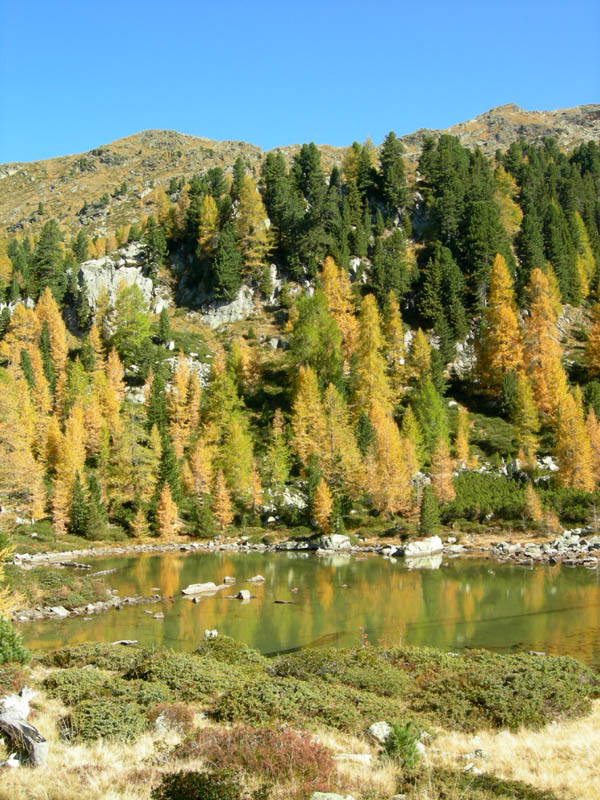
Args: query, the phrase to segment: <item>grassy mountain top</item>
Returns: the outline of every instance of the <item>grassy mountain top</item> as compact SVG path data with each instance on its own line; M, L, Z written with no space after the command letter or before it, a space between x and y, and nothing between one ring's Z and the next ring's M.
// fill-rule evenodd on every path
M25 163L0 164L0 230L17 235L30 228L35 231L47 218L54 217L72 231L80 228L77 214L85 204L93 203L126 181L129 190L124 196L111 199L110 208L93 224L94 232L102 234L126 222L134 222L143 214L144 198L150 199L152 185L166 186L171 179L203 172L214 166L231 168L238 156L242 157L250 170L258 174L265 152L251 144L238 141L217 141L171 131L148 130L100 146L84 153ZM530 141L548 137L555 137L561 147L572 147L582 142L600 138L600 104L550 111L525 111L512 103L492 109L472 119L443 130L421 129L402 138L409 162L417 160L425 136L445 133L456 136L464 146L481 148L486 155L493 155L497 149L505 150L513 141L521 139ZM346 149L319 144L323 167L327 170L341 161ZM277 148L290 162L300 145ZM45 214L37 214L40 202ZM110 225L105 218L111 214Z

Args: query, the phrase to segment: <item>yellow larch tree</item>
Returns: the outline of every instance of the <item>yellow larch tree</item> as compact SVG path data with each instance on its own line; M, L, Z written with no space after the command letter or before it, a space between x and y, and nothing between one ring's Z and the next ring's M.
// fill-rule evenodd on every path
M464 406L459 406L457 420L457 430L454 445L456 460L460 467L466 468L469 462L470 451L469 447L470 425L468 411Z
M342 336L342 347L345 365L345 370L349 369L350 359L356 348L358 333L358 323L354 311L354 304L349 276L346 270L337 266L332 257L328 256L324 260L320 275L323 291L327 301L328 311L336 322Z
M431 347L427 337L421 328L418 328L412 339L407 364L408 370L408 375L415 381L418 386L424 383L431 374Z
M523 510L523 514L526 519L533 523L538 523L542 521L544 517L541 501L532 483L531 482L527 484L525 492L525 497Z
M407 439L412 443L419 466L423 463L425 456L425 445L422 431L411 405L405 408L402 419L401 430L402 439Z
M531 381L536 404L540 414L552 418L556 415L560 401L566 394L568 390L567 378L561 362L561 352L556 325L557 311L548 276L539 269L533 269L527 289L529 301L529 314L525 323L524 333L526 368Z
M411 496L411 484L409 468L403 457L403 447L400 432L389 410L375 398L371 405L370 419L375 433L375 446L370 461L368 472L369 491L375 508L386 516L408 513L412 507Z
M492 265L487 305L483 315L479 339L477 341L478 370L482 386L494 394L500 394L504 375L511 372L517 372L522 368L524 359L523 344L517 315L513 284L505 259L498 253Z
M298 373L292 410L291 424L293 433L292 446L300 461L303 465L307 464L310 457L313 453L319 457L322 452L326 428L323 410L316 375L310 366L301 366Z
M357 497L364 483L361 465L361 457L349 419L348 409L344 400L337 389L333 384L329 384L324 393L323 406L325 425L325 434L319 466L327 483L335 489L340 489L351 497Z
M386 373L386 364L383 352L384 343L381 331L380 318L374 294L367 294L362 301L359 319L359 330L355 365L353 402L356 418L363 411L369 416L372 404L376 400L387 412L391 412L392 406L390 388Z
M198 228L197 242L198 252L201 258L207 259L211 259L214 255L218 230L219 215L216 203L211 194L206 194L202 199L200 207L200 216Z
M517 435L519 447L523 452L526 468L531 469L536 467L536 453L538 445L537 436L540 429L540 423L531 382L525 373L519 373L517 379L515 399L512 410L512 419L517 429Z
M387 298L385 313L385 355L393 405L398 405L404 393L407 369L406 360L406 353L403 324L399 306L394 292L390 291Z
M270 245L270 239L266 211L260 195L253 179L249 175L244 175L239 194L239 204L235 213L234 220L235 231L242 251L244 269L247 274L257 275L265 261Z
M0 369L0 495L5 503L8 498L18 505L21 513L35 519L43 517L45 498L42 466L34 457L34 423L32 419L33 413L27 387L24 381L16 381L14 371Z
M56 374L60 374L65 368L68 356L67 331L57 304L48 286L46 286L36 306L35 312L39 320L40 330L45 322L47 325L49 334L51 355Z
M173 499L168 482L165 482L162 488L156 510L156 519L157 531L161 536L170 537L176 534L181 524L179 518L177 506Z
M56 415L52 415L49 419L46 441L45 454L44 460L46 468L49 472L55 472L57 467L61 451L64 447L63 434L61 430L60 423Z
M586 427L580 400L576 394L567 392L562 401L558 410L555 422L555 439L554 454L558 464L557 481L560 485L590 491L594 489L593 461L592 448Z
M218 470L215 480L214 496L213 501L213 512L222 532L230 525L233 520L233 511L230 496L227 487L224 474L222 470Z
M100 401L96 392L92 390L85 412L86 453L91 457L98 455L102 427L104 423Z
M253 460L249 484L249 499L248 504L253 514L257 514L263 502L263 491L261 477L255 460Z
M573 215L573 224L574 242L576 250L576 273L580 286L582 300L585 299L589 293L589 288L594 276L596 266L594 256L585 225L578 211L575 211Z
M590 407L586 420L586 428L588 437L590 442L592 458L592 472L596 486L600 485L600 424L592 407Z
M588 333L586 347L586 359L589 371L591 375L596 376L600 375L600 301L593 306L591 314L592 323Z
M430 474L432 487L439 503L446 505L456 497L453 480L454 463L450 456L447 442L445 437L440 437L435 444L431 457Z
M149 535L150 527L146 516L141 506L138 506L135 514L130 524L130 530L135 539L146 539Z
M94 353L94 372L100 372L104 370L105 361L104 350L98 328L95 321L94 321L88 333L88 341Z
M189 475L186 489L189 494L198 497L203 494L209 494L211 486L213 482L213 466L212 468L214 454L213 450L204 440L202 436L199 436L191 448L188 458Z
M29 354L36 346L42 328L34 311L27 308L20 302L14 308L4 337L0 343L0 355L6 360L15 365L19 364L21 350L26 350Z
M168 408L170 421L169 428L169 433L177 458L182 459L189 432L188 391L190 372L188 361L184 355L180 352L177 362L168 397Z
M241 414L235 414L226 432L220 455L221 466L227 481L227 485L234 498L245 501L248 497L253 460L253 447L246 420Z
M330 520L333 507L333 499L328 486L324 478L321 478L316 488L313 500L313 515L321 531L326 534L330 532Z

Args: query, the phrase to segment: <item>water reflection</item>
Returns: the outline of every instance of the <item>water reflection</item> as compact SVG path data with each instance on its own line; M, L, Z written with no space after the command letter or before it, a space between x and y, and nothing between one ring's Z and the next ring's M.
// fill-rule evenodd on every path
M434 570L430 559L419 565L375 557L351 558L347 554L322 557L300 553L238 555L225 553L183 556L172 554L96 561L96 570L120 567L106 579L120 594L149 594L158 586L166 601L162 602L163 622L144 612L144 606L128 607L85 620L80 618L27 623L21 627L26 643L33 648L51 648L67 643L136 639L145 645L160 644L191 651L206 630L215 628L266 653L315 644L355 646L361 643L361 629L365 630L371 643L429 645L452 651L467 647L487 647L501 650L524 649L569 654L600 667L600 581L596 571L555 567L526 568L483 561L453 560ZM187 584L211 581L221 584L225 576L236 576L235 592L249 587L254 597L247 604L219 593L194 604L179 593ZM263 585L245 583L258 572L266 577ZM160 609L154 605L146 607L154 613Z

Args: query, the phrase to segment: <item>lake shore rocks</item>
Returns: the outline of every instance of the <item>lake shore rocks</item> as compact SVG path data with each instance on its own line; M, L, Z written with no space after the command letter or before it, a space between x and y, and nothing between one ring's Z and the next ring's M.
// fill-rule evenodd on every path
M566 530L550 542L509 543L504 541L495 543L488 549L493 558L501 562L510 561L520 565L527 566L535 564L547 564L552 565L560 563L566 566L581 566L596 570L600 562L600 535L593 535L591 529L576 528L572 530Z
M114 595L107 600L67 609L62 606L38 606L33 608L17 610L13 613L11 618L13 622L25 622L43 619L65 619L71 617L86 617L113 609L118 610L126 606L156 603L163 601L161 595L156 594L149 596L131 596L121 597Z

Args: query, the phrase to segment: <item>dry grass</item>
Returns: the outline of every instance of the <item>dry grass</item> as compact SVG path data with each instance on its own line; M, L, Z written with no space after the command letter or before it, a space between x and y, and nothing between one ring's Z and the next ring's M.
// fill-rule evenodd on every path
M456 733L444 733L437 738L429 750L428 763L431 767L442 766L454 768L465 764L461 756L478 748L483 749L487 755L486 759L473 759L477 767L498 777L526 782L540 789L554 791L556 795L567 800L590 800L600 797L600 770L598 764L598 754L600 750L600 699L594 702L592 714L585 718L568 722L552 724L539 731L499 732L480 732L477 740L471 735Z

